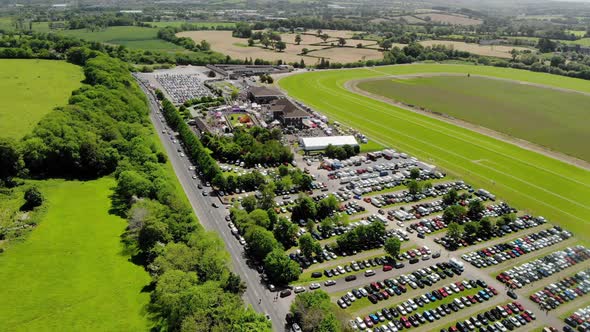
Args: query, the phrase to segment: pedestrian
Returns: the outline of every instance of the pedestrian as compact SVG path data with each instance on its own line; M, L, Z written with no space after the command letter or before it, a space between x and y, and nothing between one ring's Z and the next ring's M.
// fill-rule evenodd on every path
M261 300L262 300L260 297L258 304L261 304Z

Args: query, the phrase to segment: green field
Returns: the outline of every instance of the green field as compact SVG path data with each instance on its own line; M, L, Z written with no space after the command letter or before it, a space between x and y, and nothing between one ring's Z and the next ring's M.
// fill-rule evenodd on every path
M578 45L590 47L590 38L583 38L578 40L572 41L560 41L566 44L574 45Z
M320 71L290 76L280 80L278 84L292 96L321 112L342 123L359 129L371 139L409 153L427 162L432 163L478 187L486 188L518 208L542 215L557 223L564 225L590 244L590 234L585 233L590 223L590 172L554 159L442 121L404 110L376 100L350 92L343 86L348 80L407 74L426 73L469 73L537 83L590 92L590 82L561 76L504 68L458 65L415 64L351 70Z
M25 241L13 244L0 258L0 283L2 287L2 300L0 304L0 331L145 331L151 326L144 312L149 299L149 293L142 292L142 288L151 282L150 276L140 267L128 262L120 237L126 226L125 220L109 214L111 189L116 183L111 177L85 182L57 180L42 181L38 183L47 200L48 211L39 225Z
M228 22L197 22L177 21L163 21L159 22L144 22L145 24L149 24L155 27L165 27L169 26L174 27L179 27L183 24L188 23L194 26L207 27L211 28L212 27L222 26L227 27L234 27L236 23Z
M114 27L109 27L103 30L91 31L86 29L70 30L63 30L58 33L65 35L76 37L90 41L94 41L118 45L122 45L134 49L146 49L160 51L183 51L184 48L169 42L157 38L157 28L151 28L132 26L116 26Z
M362 82L357 86L366 91L408 104L418 106L522 139L547 147L553 150L568 154L590 162L590 148L579 142L590 142L590 107L590 96L582 94L566 92L501 80L478 77L456 76L434 76L403 79L381 79Z
M65 105L72 91L80 86L83 75L80 67L61 61L39 60L1 59L0 64L0 97L3 101L0 105L0 137L12 137L19 139L31 131L41 118L55 107Z

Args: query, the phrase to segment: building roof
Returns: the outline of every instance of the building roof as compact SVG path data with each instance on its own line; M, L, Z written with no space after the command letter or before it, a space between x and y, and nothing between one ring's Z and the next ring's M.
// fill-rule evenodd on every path
M270 88L263 86L253 86L249 88L249 92L256 98L257 97L279 97L284 95L279 91L275 89Z
M355 146L359 145L354 136L335 136L313 137L301 137L299 140L302 147L306 150L318 150L325 149L328 145L339 146L348 145Z
M270 106L270 110L273 112L283 112L283 118L293 118L306 117L310 116L310 114L296 105L288 99L280 99L273 102Z

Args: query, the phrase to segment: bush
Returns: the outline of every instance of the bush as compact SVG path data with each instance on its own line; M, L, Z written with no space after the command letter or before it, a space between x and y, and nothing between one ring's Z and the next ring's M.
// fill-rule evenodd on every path
M44 199L41 193L38 189L38 188L33 186L25 191L24 198L26 202L25 204L28 209L31 209L42 205Z

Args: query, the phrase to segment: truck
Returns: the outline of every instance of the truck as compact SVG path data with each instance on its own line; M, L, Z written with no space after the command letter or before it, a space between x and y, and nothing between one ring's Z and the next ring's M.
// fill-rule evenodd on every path
M449 260L449 262L450 264L459 270L462 271L464 270L464 264L455 258L454 257Z

